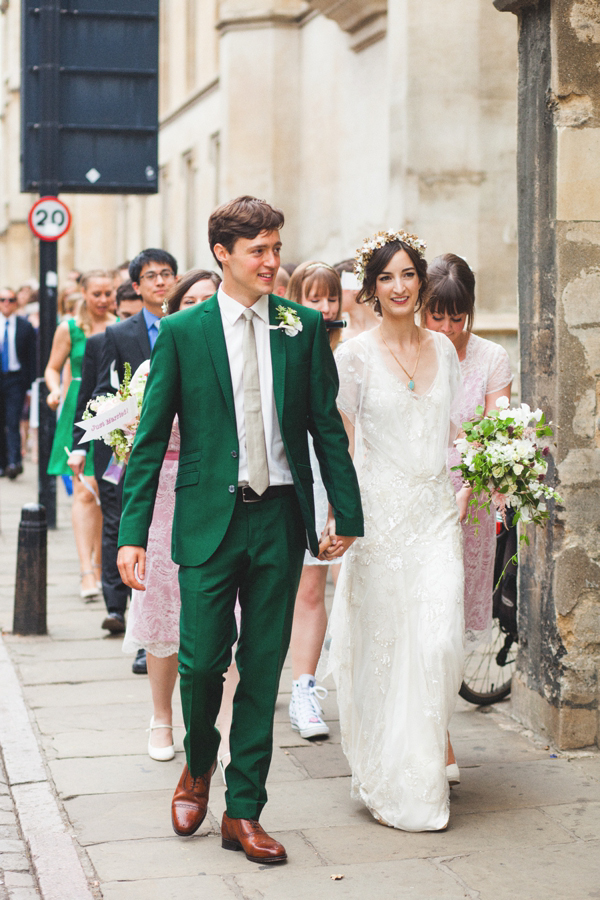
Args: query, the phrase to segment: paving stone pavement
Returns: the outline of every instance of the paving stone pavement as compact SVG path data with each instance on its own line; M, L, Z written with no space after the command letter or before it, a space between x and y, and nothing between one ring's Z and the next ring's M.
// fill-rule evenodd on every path
M31 861L29 856L27 844L21 832L15 806L2 760L0 759L0 900L36 900L39 895Z
M462 784L453 791L450 828L444 833L408 834L379 826L349 795L349 771L341 749L333 684L324 705L332 734L327 742L307 743L290 730L287 714L291 678L289 666L284 669L275 722L275 748L263 825L287 846L289 864L273 868L252 865L241 853L226 852L220 847L219 824L224 805L224 787L218 774L214 777L207 820L192 839L175 838L170 825L170 799L182 766L182 730L176 731L176 760L164 764L150 760L145 751L151 709L148 679L131 674L131 659L121 653L121 639L102 635L103 604L83 604L78 595L78 566L63 485L58 481L59 529L49 534L48 585L48 637L11 636L17 529L21 505L35 501L35 474L30 464L24 477L14 482L0 481L0 622L5 647L19 679L16 689L25 702L34 736L43 756L44 772L14 792L22 800L27 790L47 785L61 841L72 840L77 852L69 857L77 889L63 895L60 900L86 896L111 900L339 900L378 900L383 897L417 900L502 900L517 897L529 900L600 898L600 753L596 750L568 754L556 753L510 718L510 703L480 710L460 701L450 730L462 773ZM10 778L0 769L0 900L54 899L49 888L36 888L39 847L31 869L27 827L21 834L12 801ZM176 721L181 722L179 699L176 695ZM81 889L81 872L87 879L84 893Z

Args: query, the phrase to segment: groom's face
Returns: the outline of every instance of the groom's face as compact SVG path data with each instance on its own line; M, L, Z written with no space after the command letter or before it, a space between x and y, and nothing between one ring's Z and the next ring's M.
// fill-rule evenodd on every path
M235 283L236 287L248 295L259 296L273 292L275 279L280 263L281 240L278 230L268 232L264 231L252 239L238 238L233 246L231 254L221 245L216 245L215 250L223 266L224 274Z

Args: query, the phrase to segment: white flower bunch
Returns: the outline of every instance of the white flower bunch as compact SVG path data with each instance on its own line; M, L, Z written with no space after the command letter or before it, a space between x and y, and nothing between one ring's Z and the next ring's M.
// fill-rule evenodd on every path
M415 235L402 230L396 231L389 229L377 233L364 241L362 246L356 251L354 272L361 282L364 281L366 267L374 251L394 241L402 241L413 249L423 258L427 247L426 242Z
M461 471L464 480L473 487L472 506L489 509L492 502L504 515L507 507L514 510L513 524L518 521L542 524L549 516L547 501L552 500L562 503L560 495L544 482L548 466L548 447L539 445L540 439L552 437L552 428L546 424L543 412L539 409L533 410L524 402L520 407L510 408L508 398L500 398L497 402L497 409L484 416L483 406L476 409L479 417L476 421L463 423L464 436L456 440L455 444L461 456L461 463L455 469Z
M124 379L117 393L99 396L89 401L82 419L94 418L94 414L104 413L113 408L117 408L130 397L134 397L137 403L137 416L131 421L102 436L102 440L111 447L116 458L119 463L125 463L128 459L139 424L143 398L150 367L150 360L146 360L138 368L132 378L130 365L126 361Z
M289 336L293 337L303 330L303 325L297 313L292 308L281 305L277 307L277 320L281 323L277 326L270 326L271 329L278 330L282 330Z

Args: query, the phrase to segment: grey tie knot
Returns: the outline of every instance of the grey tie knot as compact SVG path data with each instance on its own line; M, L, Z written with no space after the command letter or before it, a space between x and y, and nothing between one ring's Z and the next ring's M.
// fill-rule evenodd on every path
M244 318L248 321L252 319L252 318L255 314L254 310L250 309L251 308L246 308L243 312L243 314Z

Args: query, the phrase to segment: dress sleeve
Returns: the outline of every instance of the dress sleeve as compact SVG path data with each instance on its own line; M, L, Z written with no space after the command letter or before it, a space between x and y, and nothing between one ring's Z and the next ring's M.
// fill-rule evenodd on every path
M513 379L508 353L501 345L489 342L493 346L493 351L490 358L486 388L486 394L493 393L501 390L511 383Z
M359 410L362 391L364 367L364 351L353 345L357 342L353 340L338 347L335 356L339 378L339 389L337 399L338 409L345 414L353 425Z

